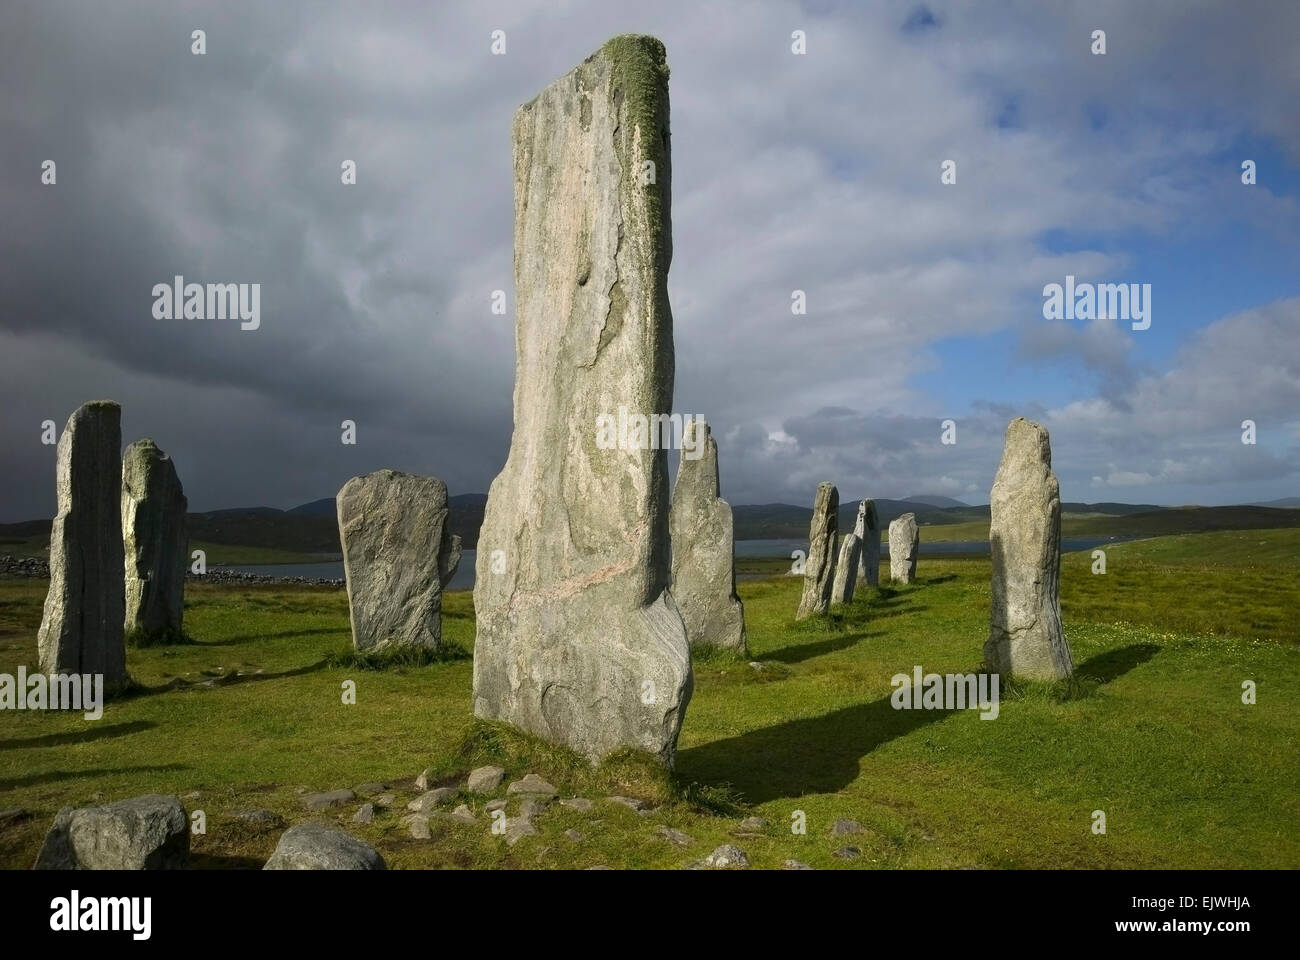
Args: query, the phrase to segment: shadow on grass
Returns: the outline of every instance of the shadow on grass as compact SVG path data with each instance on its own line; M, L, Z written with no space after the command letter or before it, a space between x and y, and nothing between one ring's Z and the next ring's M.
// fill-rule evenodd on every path
M260 641L296 637L346 634L350 633L350 628L342 627L340 628L325 628L309 630L291 630L269 633L239 636L222 640L195 640L194 645L200 647L212 647L231 646Z
M786 646L764 654L763 659L774 660L788 664L797 663L854 646L862 640L872 637L884 636L884 631L845 633L822 640Z
M859 777L859 760L879 746L952 714L950 710L895 710L887 696L875 701L838 710L816 718L800 719L680 751L675 769L681 778L707 783L728 783L750 805L782 798L795 798L808 793L831 793L842 789Z
M832 793L844 788L858 778L860 760L879 746L953 714L954 710L896 710L887 696L871 702L837 710L820 717L795 720L684 750L678 754L676 769L679 777L707 784L726 783L748 803L757 804L776 799L795 798L808 793ZM1075 673L1104 685L1153 658L1161 647L1150 643L1138 643L1097 655L1079 665ZM801 647L786 648L798 653Z
M117 737L154 728L158 725L154 721L138 720L95 727L87 730L50 734L22 739L0 740L0 751L33 747L44 747L89 742Z
M1076 667L1076 675L1096 680L1100 683L1108 683L1138 666L1151 660L1161 649L1158 645L1150 643L1137 643L1093 656Z
M111 775L118 776L125 774L142 773L171 772L191 769L186 764L170 764L119 767L110 769L94 769L71 771L58 771L0 780L0 791L8 790L45 783L49 783Z
M205 870L262 870L265 862L259 858L244 856L207 854L191 852L188 859L188 869Z
M254 682L268 681L300 676L326 669L330 664L329 657L316 662L300 667L273 673L260 673L228 674L197 681L187 681L182 678L174 677L166 683L160 685L148 687L141 685L135 687L117 699L124 701L137 697L163 694L179 690L187 690L197 688L219 688Z
M932 577L926 577L923 582L928 585L939 584L957 580L957 574L949 573Z

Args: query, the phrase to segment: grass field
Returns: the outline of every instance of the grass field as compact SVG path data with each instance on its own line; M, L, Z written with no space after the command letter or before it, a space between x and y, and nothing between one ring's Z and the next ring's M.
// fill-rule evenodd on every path
M628 757L594 770L564 752L474 721L469 714L474 611L469 593L448 594L443 625L453 654L431 665L368 670L346 665L350 641L345 594L339 589L193 586L187 595L186 626L196 644L128 651L129 667L143 691L108 706L98 722L63 713L0 713L0 808L22 807L34 816L0 828L0 867L29 867L57 808L154 792L201 795L185 804L206 813L208 833L192 838L198 867L259 867L282 830L232 819L237 809L270 808L290 823L326 818L374 844L393 867L681 867L728 841L743 847L757 868L796 858L817 868L1014 867L1045 868L1300 867L1300 710L1300 530L1254 530L1162 538L1108 547L1106 575L1093 575L1088 553L1063 558L1063 611L1077 669L1077 684L1004 691L998 719L984 722L977 711L895 711L889 678L918 664L930 673L977 669L988 624L989 560L922 558L919 583L870 591L826 620L794 624L800 583L790 576L741 582L752 654L763 670L720 656L701 658L672 779ZM596 806L585 814L555 805L535 820L540 833L511 847L489 831L482 798L465 798L479 817L478 826L433 819L431 840L413 840L399 822L419 771L432 766L440 784L460 785L468 768L493 759L507 767L509 780L533 770ZM0 579L0 673L33 666L45 583ZM379 780L395 788L399 801L366 827L349 822L358 802L322 815L303 811L299 791L348 787ZM646 817L600 798L615 794L639 797L654 808ZM770 823L755 835L735 836L741 819L757 815ZM680 849L654 832L666 824L694 841ZM833 821L858 820L865 833L830 836ZM1243 680L1258 684L1258 704L1241 703ZM357 705L340 702L343 681L356 681ZM1106 812L1106 835L1090 831L1096 809ZM790 831L797 810L806 817L806 835ZM834 855L848 844L862 851L855 860Z

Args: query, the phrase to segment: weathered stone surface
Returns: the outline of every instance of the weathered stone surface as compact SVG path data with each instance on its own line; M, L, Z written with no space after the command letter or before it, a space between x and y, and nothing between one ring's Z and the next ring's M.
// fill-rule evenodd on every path
M803 619L811 615L826 613L830 603L837 560L839 495L834 483L825 482L818 485L811 522L809 551L806 558L803 592L795 619Z
M744 819L738 827L739 832L755 833L762 832L769 826L769 822L764 818L755 816Z
M858 569L858 585L879 587L880 534L878 513L873 498L860 501L854 532L862 541L861 557Z
M60 810L46 836L34 869L73 870L134 870L179 869L185 865L189 851L190 823L178 797L160 795L146 795L103 806Z
M474 793L490 793L499 787L505 775L505 769L499 766L489 765L476 768L469 773L467 780L467 791Z
M173 461L148 438L130 444L122 456L121 517L124 552L125 632L138 631L148 636L169 635L178 636L182 629L185 576L188 564L186 522L187 504Z
M672 403L673 345L667 279L671 250L667 69L663 45L649 36L615 38L517 112L514 124L516 335L514 430L507 463L491 487L478 543L475 590L474 711L478 717L502 720L597 759L626 746L648 751L670 764L693 682L686 628L669 592L668 490L666 452L635 426L636 418L667 415ZM626 443L606 450L599 444L602 417L631 422ZM646 182L646 162L654 163L654 182Z
M513 846L526 836L533 836L538 835L539 831L529 818L524 816L507 819L504 836L508 846Z
M456 820L461 823L470 824L476 823L476 817L467 805L461 803L452 813L445 815L450 819Z
M1051 469L1050 439L1046 428L1020 417L1007 427L1003 454L990 496L990 543L993 568L991 630L983 651L987 665L999 674L1046 680L1064 679L1073 673L1072 654L1062 629L1059 594L1060 542L1060 502L1058 481Z
M812 870L813 868L807 864L797 860L789 859L783 862L783 869L790 870Z
M857 535L850 533L843 539L836 566L831 599L832 604L844 604L852 601L857 581L857 572L859 568L862 542Z
M560 800L560 805L577 811L583 813L589 812L593 806L592 801L586 798L577 797Z
M530 794L553 798L558 795L558 789L535 773L529 773L521 779L510 784L507 789L507 794Z
M263 869L268 870L386 870L386 862L374 848L342 831L318 824L302 824L290 828L281 836L274 852Z
M350 790L344 789L318 793L308 794L302 797L303 805L307 810L317 812L328 809L340 807L355 799L355 794Z
M519 808L519 816L524 817L531 820L545 812L551 802L548 798L542 797L530 797L522 801Z
M439 478L416 476L391 470L382 470L349 480L336 496L337 510L354 645L357 650L381 650L401 648L438 649L441 644L441 608L443 588L455 572L461 556L461 538L449 533L447 487Z
M375 806L371 803L364 803L358 809L352 818L352 822L363 825L370 824L373 820Z
M914 514L909 512L904 514L890 523L889 530L889 545L891 581L903 583L910 583L914 580L919 546L919 528Z
M410 834L413 839L431 839L431 833L429 827L429 815L422 814L409 814L403 817L401 822L406 825Z
M427 814L435 808L456 796L457 792L454 788L443 787L434 789L426 792L416 799L409 802L407 806L408 810L413 812Z
M40 666L43 674L103 674L105 692L122 690L127 681L123 626L125 617L124 564L121 507L122 493L120 407L111 401L95 401L81 406L71 415L58 441L56 474L57 508L50 539L50 582L38 637Z
M831 830L831 835L846 835L866 832L861 824L856 821L849 819L837 819L834 823Z
M702 862L702 866L707 869L742 869L750 866L750 861L744 850L731 844L725 844L718 847Z
M694 842L693 838L682 831L664 825L660 825L655 831L655 835L660 837L677 847L686 847Z
M743 606L735 590L734 530L731 506L720 497L717 445L706 422L697 418L687 423L670 512L670 529L672 548L672 594L686 627L691 647L719 647L747 653Z

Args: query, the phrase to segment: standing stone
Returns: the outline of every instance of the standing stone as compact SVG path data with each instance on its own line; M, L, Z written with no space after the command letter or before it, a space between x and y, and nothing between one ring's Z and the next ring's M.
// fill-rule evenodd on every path
M856 573L859 569L862 541L856 534L850 533L845 537L840 549L836 566L831 600L832 604L843 604L851 602L854 595L857 578Z
M119 691L127 682L123 629L125 612L123 539L121 517L122 479L120 406L112 401L94 401L81 406L71 415L58 442L56 476L57 508L50 539L50 583L38 636L40 667L45 674L103 674L105 691Z
M914 580L919 549L919 530L914 513L909 512L904 514L890 523L889 530L889 543L891 579L895 582L910 583Z
M837 559L838 533L838 491L834 484L825 481L818 486L811 522L809 551L805 563L805 576L802 595L796 618L802 620L813 614L825 614L829 608Z
M148 438L130 444L123 455L121 503L125 564L125 631L178 638L182 630L185 573L188 565L186 523L187 503L173 461Z
M1072 654L1062 630L1059 595L1060 541L1060 503L1058 482L1051 469L1050 439L1046 428L1020 417L1007 427L1003 455L991 492L990 545L993 565L991 631L983 651L987 665L999 674L1046 680L1064 679L1073 673Z
M668 73L663 45L652 37L619 35L517 112L514 120L516 341L514 429L507 463L491 487L478 543L475 588L474 712L478 717L502 720L596 760L623 747L640 748L671 764L693 682L685 623L670 593L669 493L666 454L661 441L650 445L646 418L664 416L671 409L674 359L667 276L671 256Z
M858 584L873 587L879 587L880 534L877 510L873 498L860 501L854 533L862 540L861 559L858 569Z
M733 513L728 503L720 498L717 444L704 420L694 419L686 424L681 456L670 512L670 529L672 548L672 595L686 625L691 647L714 646L747 653L743 608L735 589Z
M337 494L336 502L353 636L354 648L361 651L420 648L435 650L441 646L441 605L443 589L453 576L461 557L461 537L449 534L447 487L441 479L381 470L349 480Z

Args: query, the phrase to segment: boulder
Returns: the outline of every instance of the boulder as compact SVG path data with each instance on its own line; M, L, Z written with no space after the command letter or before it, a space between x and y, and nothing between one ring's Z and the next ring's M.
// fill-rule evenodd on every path
M387 867L384 858L372 847L340 830L318 824L309 823L291 827L280 838L275 850L263 869L268 870L383 870Z
M146 795L106 805L83 808L63 808L58 812L38 854L35 870L141 870L178 869L185 866L189 854L190 824L180 798L164 795Z
M498 789L504 778L505 770L499 766L487 765L476 768L469 773L467 780L467 791L473 793L489 793Z

